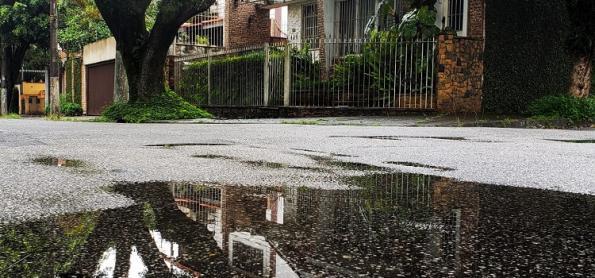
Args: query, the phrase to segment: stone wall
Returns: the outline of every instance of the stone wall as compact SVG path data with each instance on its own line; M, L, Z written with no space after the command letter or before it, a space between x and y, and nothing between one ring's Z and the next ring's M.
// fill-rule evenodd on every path
M483 76L484 72L483 57L483 48L484 42L482 38L459 37L449 34L444 34L439 36L438 43L438 69L437 92L437 111L445 113L462 113L469 112L476 113L481 111L481 107L483 92Z
M250 46L259 44L263 44L270 41L271 20L270 19L269 10L260 8L257 4L245 2L241 0L226 0L226 13L224 22L225 26L224 35L225 47L232 48Z

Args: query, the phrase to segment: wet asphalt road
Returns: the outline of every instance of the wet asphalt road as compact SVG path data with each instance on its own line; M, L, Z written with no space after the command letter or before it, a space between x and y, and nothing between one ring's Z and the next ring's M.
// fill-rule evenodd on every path
M434 127L293 125L283 124L158 124L136 125L96 123L56 122L33 119L19 120L0 120L0 222L18 221L58 214L118 207L130 205L132 200L103 190L116 181L177 181L212 182L243 185L302 186L325 188L337 188L346 187L336 176L362 174L354 171L332 169L319 163L313 156L362 163L391 168L399 171L430 174L479 183L547 189L595 195L595 145L591 143L573 143L553 140L595 140L595 131L585 131ZM79 160L83 163L77 167L58 167L33 162L40 157L51 157Z

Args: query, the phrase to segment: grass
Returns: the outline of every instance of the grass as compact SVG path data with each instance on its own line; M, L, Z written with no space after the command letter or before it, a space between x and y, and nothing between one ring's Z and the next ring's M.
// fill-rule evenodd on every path
M0 115L0 119L22 119L22 118L19 114L13 113L9 113L11 114L4 115Z
M570 121L575 124L587 123L591 123L595 122L595 97L580 98L564 95L550 95L537 100L529 106L529 111L532 117L532 119L543 122L548 122L555 121L559 119L565 119Z
M294 120L292 121L284 120L280 122L282 123L281 124L301 125L319 125L323 122L320 120Z

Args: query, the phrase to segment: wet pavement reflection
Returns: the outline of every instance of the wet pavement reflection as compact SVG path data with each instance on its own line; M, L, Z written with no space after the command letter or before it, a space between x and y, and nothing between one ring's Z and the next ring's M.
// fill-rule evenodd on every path
M352 187L347 190L329 190L304 187L249 187L176 183L119 184L114 191L136 200L137 205L131 207L57 217L52 219L0 227L0 277L7 277L144 277L400 277L484 277L488 276L507 277L593 277L595 273L595 196L458 182L443 178L414 174L392 173L379 173L365 176L348 178Z

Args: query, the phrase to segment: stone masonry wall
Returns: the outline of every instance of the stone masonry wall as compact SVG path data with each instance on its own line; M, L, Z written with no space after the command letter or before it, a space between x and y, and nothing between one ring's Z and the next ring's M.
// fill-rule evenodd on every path
M476 113L481 111L481 107L483 91L483 75L484 71L483 58L483 38L457 37L451 34L445 35L439 35L438 44L438 73L437 96L437 111L445 113L464 113L469 112Z
M247 2L240 0L226 0L226 6L225 27L224 34L226 47L230 48L250 46L270 42L270 35L271 25L269 10L260 8L257 4Z

